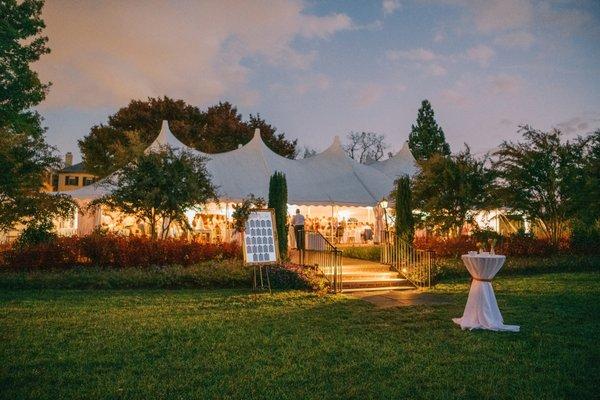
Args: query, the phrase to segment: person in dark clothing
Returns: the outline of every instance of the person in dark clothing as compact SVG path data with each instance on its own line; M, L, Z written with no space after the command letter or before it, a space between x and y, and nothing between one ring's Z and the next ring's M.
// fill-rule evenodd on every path
M296 209L296 213L292 218L292 223L296 240L296 244L297 248L303 250L304 248L304 233L305 217L300 213L300 209Z

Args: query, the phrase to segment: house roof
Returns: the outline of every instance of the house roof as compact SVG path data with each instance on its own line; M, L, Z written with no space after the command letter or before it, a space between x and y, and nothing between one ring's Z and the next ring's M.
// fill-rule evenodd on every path
M202 153L183 144L171 133L167 121L163 121L160 133L146 151L155 151L161 147L167 145L175 149L186 150L207 158L206 166L221 200L236 202L251 194L265 198L268 198L268 187L270 176L276 171L282 172L286 175L288 191L288 204L317 205L373 206L392 191L395 178L404 174L413 175L416 171L416 164L412 155L406 146L397 154L388 160L367 165L363 165L348 157L342 147L339 137L335 137L331 146L324 151L310 158L295 160L280 156L267 147L257 128L251 141L242 147L228 152L213 154ZM112 188L101 181L94 184L67 193L75 198L82 199L96 198L110 192Z
M73 165L62 168L59 172L63 173L79 173L86 172L83 161L79 163Z

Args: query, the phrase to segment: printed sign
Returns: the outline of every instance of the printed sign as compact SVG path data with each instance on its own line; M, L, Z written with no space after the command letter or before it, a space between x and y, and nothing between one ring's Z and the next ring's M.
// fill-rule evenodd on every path
M265 210L256 210L252 211L246 224L244 234L244 259L247 264L263 264L276 263L278 259L277 235L275 225L275 218L273 210L269 209Z

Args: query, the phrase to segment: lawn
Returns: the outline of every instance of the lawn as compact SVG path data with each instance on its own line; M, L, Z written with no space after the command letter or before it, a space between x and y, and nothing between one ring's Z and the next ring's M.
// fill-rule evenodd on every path
M459 330L450 319L461 315L468 289L466 280L440 285L434 290L450 298L450 305L381 309L344 295L320 297L308 292L292 291L256 295L241 290L4 290L0 295L0 397L7 399L113 398L218 398L327 399L464 398L597 398L600 372L600 302L600 274L592 272L497 278L494 283L500 307L507 323L522 325L518 334Z

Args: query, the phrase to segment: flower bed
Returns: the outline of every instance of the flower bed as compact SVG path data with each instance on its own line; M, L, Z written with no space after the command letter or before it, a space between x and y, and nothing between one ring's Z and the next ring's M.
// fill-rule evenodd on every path
M181 239L154 240L146 237L127 237L112 235L91 235L83 237L61 237L46 243L42 243L21 248L16 246L5 250L0 253L0 264L3 268L21 270L65 269L82 266L93 266L107 268L125 268L134 267L141 268L154 266L175 265L187 266L210 260L241 258L241 250L239 246L233 243L215 244L204 244Z
M569 241L567 239L560 241L558 249L551 244L549 240L545 239L531 237L511 236L506 237L499 237L495 246L495 253L510 256L549 256L558 253L570 252L571 250ZM418 249L433 251L437 257L448 258L457 258L461 255L478 249L478 244L479 240L474 236L464 236L452 238L448 238L436 236L420 237L415 239L414 246ZM489 243L484 243L485 249L489 251Z

